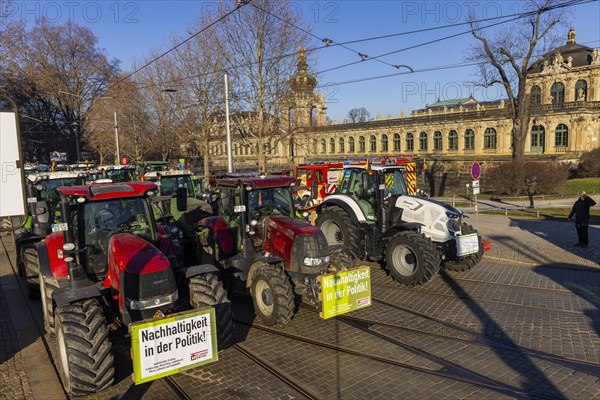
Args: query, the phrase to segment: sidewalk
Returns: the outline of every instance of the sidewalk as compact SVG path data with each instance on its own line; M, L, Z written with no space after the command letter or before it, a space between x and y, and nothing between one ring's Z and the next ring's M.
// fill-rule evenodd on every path
M39 300L29 301L19 279L13 271L14 259L13 239L2 232L0 248L0 380L3 384L0 393L0 399L64 399L65 395L42 338L43 330L43 321L41 324L41 305Z
M489 240L491 244L491 250L485 253L485 257L516 263L535 265L547 265L571 267L583 266L600 268L600 225L589 225L589 247L585 248L573 246L577 241L577 235L574 222L567 220L554 220L507 217L499 215L493 215L466 213L469 218L462 219L463 221L477 228L485 240Z

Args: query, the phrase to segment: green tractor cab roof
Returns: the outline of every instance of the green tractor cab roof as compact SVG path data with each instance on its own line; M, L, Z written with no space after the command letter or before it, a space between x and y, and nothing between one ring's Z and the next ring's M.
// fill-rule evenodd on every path
M290 187L295 186L295 178L282 176L266 176L261 177L246 177L238 179L217 179L217 185L224 187L238 187L240 182L246 187L250 187L258 189L289 186Z
M58 188L57 191L63 195L83 198L84 200L95 201L117 198L130 197L139 197L147 195L153 195L157 194L157 186L155 183L147 182L135 182L131 183L105 184L96 184L79 186L65 187Z

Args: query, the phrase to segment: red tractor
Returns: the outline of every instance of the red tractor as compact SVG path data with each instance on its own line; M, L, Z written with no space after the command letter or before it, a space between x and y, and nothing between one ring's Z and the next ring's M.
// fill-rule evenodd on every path
M218 179L216 184L220 187L219 214L202 219L197 226L199 250L199 257L209 255L211 261L222 266L227 288L249 289L253 301L256 314L263 323L270 325L283 325L293 317L296 296L316 305L318 291L316 277L323 273L351 268L354 263L340 246L330 248L321 230L295 217L296 209L292 199L292 191L295 185L294 177L268 177Z
M125 326L129 323L201 306L215 307L217 319L217 341L220 349L231 345L233 329L230 302L218 277L218 268L211 264L184 266L177 261L171 241L173 233L155 222L150 200L158 194L157 184L145 182L65 187L58 188L62 219L61 232L54 232L36 246L38 257L30 262L38 262L44 322L47 333L55 335L58 349L58 369L67 393L74 396L97 392L113 383L113 357L108 333L110 329Z

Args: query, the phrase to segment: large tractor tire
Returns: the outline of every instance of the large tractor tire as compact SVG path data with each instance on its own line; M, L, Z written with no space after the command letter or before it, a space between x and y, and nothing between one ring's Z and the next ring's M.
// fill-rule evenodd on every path
M397 234L390 239L385 248L385 265L387 269L396 281L405 285L412 286L425 284L434 278L440 267L440 255L435 245L430 239L423 235L412 231L406 231Z
M39 278L40 270L39 261L37 252L35 248L26 248L23 252L23 270L25 283L27 288L28 294L29 299L36 299L40 298Z
M219 351L233 345L233 320L230 301L227 296L227 293L216 275L212 274L204 274L199 276L193 277L189 280L190 301L193 308L198 308L202 306L214 307L215 309L217 332L217 343Z
M451 271L460 272L469 270L475 267L482 259L484 251L483 246L483 241L482 236L478 234L478 252L474 253L462 258L462 259L453 261L449 260L444 262L444 269ZM465 223L463 223L461 227L461 232L464 236L466 234L477 233L473 226Z
M40 295L42 306L42 311L43 315L45 332L51 336L55 336L55 322L54 318L53 295L54 291L58 289L59 285L57 281L54 277L47 277L40 273L39 277Z
M55 322L58 356L57 365L64 389L71 396L80 396L98 392L113 384L114 373L112 349L105 317L101 306L97 299L86 299L56 308Z
M266 264L259 267L252 276L252 281L250 289L254 304L255 311L260 321L265 324L271 326L281 326L287 324L293 317L295 305L294 300L294 294L290 280L283 269L283 265L275 264Z
M348 214L342 209L338 207L326 208L316 219L315 224L317 226L322 230L329 245L344 244L356 257L358 254L358 229L352 222Z

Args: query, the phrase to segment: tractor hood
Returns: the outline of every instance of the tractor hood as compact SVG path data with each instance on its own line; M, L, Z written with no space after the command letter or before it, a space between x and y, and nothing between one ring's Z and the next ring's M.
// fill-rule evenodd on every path
M454 238L460 232L462 212L459 210L446 204L427 198L404 195L399 197L396 201L395 207L402 209L402 221L407 222L414 222L422 225L421 231L435 242L444 242Z
M320 273L328 267L330 261L328 244L320 228L311 225L304 221L284 216L273 216L265 218L264 222L265 238L263 250L273 254L284 259L285 263L286 269L296 272L301 272L307 274L313 274Z
M161 251L147 241L139 237L129 233L119 233L111 236L109 243L109 252L108 250L109 263L108 261L109 271L124 271L135 274L146 274L161 271L170 267L170 262Z
M298 219L285 216L272 216L266 218L265 225L268 230L270 228L279 230L291 238L301 234L316 235L320 230L320 229L304 221Z

